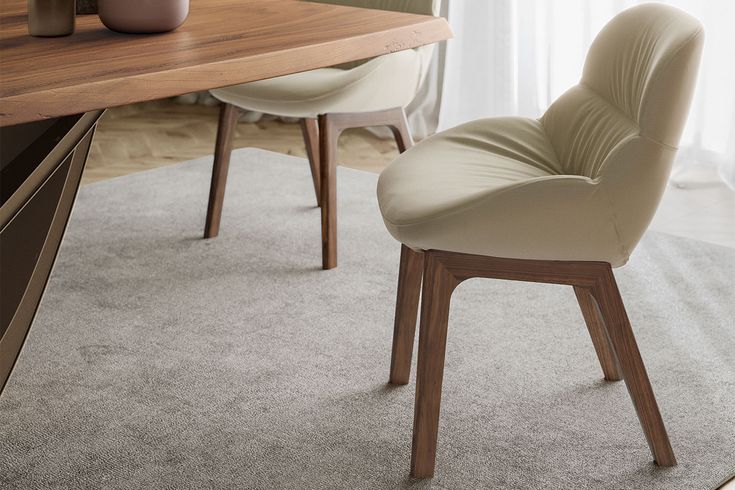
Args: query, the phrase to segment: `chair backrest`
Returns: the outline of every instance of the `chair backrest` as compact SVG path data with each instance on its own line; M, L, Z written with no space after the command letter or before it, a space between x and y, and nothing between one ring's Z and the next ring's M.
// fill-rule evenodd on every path
M613 149L623 140L635 135L651 139L667 146L676 147L686 120L695 82L704 37L702 27L696 19L677 9L664 5L651 3L628 9L617 16L605 26L593 43L588 54L581 82L554 102L542 119L556 148L561 151L560 159L566 173L595 178Z
M436 16L439 15L441 0L308 0L320 3L325 3L372 9L386 10Z
M541 119L566 174L585 176L598 181L610 204L622 241L632 250L652 218L670 174L671 167L688 113L695 85L704 39L703 29L696 19L676 8L660 4L650 3L631 8L619 14L605 26L593 43L587 57L581 82L557 99Z

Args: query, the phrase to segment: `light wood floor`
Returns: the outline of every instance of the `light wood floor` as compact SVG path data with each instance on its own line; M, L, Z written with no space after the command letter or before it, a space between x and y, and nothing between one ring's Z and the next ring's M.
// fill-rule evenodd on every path
M207 155L212 155L216 133L218 108L198 105L179 105L166 100L111 109L106 112L100 121L92 146L82 182L89 183L197 158ZM234 148L255 147L306 158L306 154L299 124L281 122L272 118L253 124L239 123L234 140ZM399 154L393 140L381 139L365 129L347 130L339 141L338 161L343 165L368 171L379 172Z
M216 132L218 107L178 105L168 100L108 110L100 122L83 178L84 184L201 157L212 154ZM688 170L687 180L692 183L686 188L668 187L651 227L656 230L727 246L735 247L735 193L719 180L713 169L705 168ZM340 139L338 159L341 165L368 171L379 172L398 155L394 141L379 138L367 130L349 130ZM256 147L287 154L306 157L299 126L271 119L254 124L238 123L234 147Z

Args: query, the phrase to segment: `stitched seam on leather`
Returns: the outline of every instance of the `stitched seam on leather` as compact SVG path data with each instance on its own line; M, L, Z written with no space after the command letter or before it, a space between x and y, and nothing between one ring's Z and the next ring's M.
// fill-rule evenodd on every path
M645 135L639 133L637 134L628 136L619 142L610 152L603 163L600 167L597 172L598 176L603 173L608 161L613 155L621 150L626 143L635 138L639 138L644 139L660 146L670 151L678 152L678 148L667 144Z
M617 219L617 215L615 208L606 188L602 184L598 187L603 196L610 214L609 218L613 226L613 230L617 239L618 248L622 257L628 258L633 251L628 251L623 242Z
M670 150L677 152L680 148L677 146L670 145L659 140L655 138L649 136L639 132L638 136L661 146Z
M636 138L641 137L640 132L636 134L632 134L624 138L613 147L605 158L600 166L597 171L597 176L600 176L603 172L611 158L617 153L630 141Z

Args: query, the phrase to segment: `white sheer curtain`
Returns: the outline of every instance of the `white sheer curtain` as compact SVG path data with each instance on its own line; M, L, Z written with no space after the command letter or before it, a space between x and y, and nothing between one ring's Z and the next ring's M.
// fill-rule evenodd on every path
M444 66L438 122L439 130L473 119L499 115L519 115L537 117L561 93L578 82L587 50L598 31L619 11L642 2L635 0L448 0L447 16L456 36L445 48L443 62ZM706 42L697 90L678 156L678 168L694 165L717 165L722 178L735 190L735 0L663 0L699 18L706 30Z

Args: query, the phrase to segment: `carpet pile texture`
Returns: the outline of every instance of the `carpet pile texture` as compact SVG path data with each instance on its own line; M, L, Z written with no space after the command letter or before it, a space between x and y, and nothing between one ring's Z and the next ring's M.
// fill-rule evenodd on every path
M306 161L249 148L233 154L220 237L201 240L212 159L208 158L86 186L82 189L46 294L22 354L0 400L0 488L87 487L134 488L536 488L711 489L735 472L735 250L660 234L647 234L628 265L615 271L679 464L676 468L655 467L623 382L605 383L571 287L479 280L466 281L454 294L450 318L436 477L428 482L408 479L415 382L403 387L387 386L399 247L383 228L375 197L376 175L339 168L339 268L321 272L319 217Z

